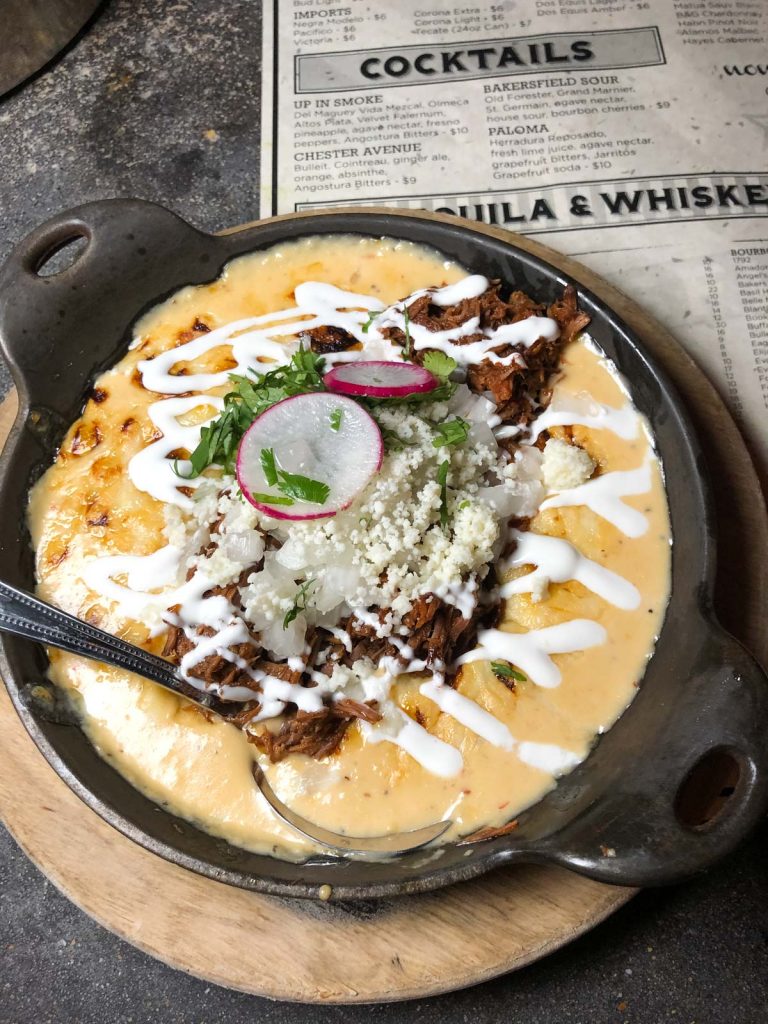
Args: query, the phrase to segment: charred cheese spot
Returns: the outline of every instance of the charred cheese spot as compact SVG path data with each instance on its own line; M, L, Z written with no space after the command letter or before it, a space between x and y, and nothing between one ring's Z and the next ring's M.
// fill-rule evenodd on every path
M196 319L190 328L182 331L177 335L177 345L182 345L205 333L209 333L211 329L206 323L199 318Z
M91 451L102 441L102 434L98 424L81 421L75 432L69 447L70 454L79 456Z
M89 527L103 527L109 525L109 512L98 503L94 503L88 510L86 517L86 522Z
M80 614L84 620L91 625L99 627L104 620L105 616L104 609L98 606L92 606Z
M109 397L109 393L106 389L99 387L94 387L90 397L95 403L100 404L104 402Z
M123 475L123 469L118 454L111 453L101 458L97 459L90 468L90 476L93 483L104 484L122 479ZM86 503L86 509L88 506L88 501L94 500L91 496Z
M397 702L403 711L411 718L427 730L434 729L440 714L439 707L419 692L417 682L409 680L400 683L398 687Z
M69 555L69 549L67 545L59 549L46 552L45 560L50 567L54 568L61 564ZM51 545L51 549L55 546Z

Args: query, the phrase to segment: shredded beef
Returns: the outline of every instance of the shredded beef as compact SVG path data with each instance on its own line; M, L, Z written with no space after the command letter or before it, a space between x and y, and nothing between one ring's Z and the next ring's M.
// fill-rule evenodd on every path
M265 658L261 658L255 666L259 670L264 672L268 675L292 684L299 684L302 674L301 670L293 670L284 662L273 662Z
M548 315L558 323L560 334L556 341L540 338L529 347L501 345L494 351L501 356L508 356L517 350L522 360L505 365L486 359L468 369L468 386L477 393L490 392L502 421L528 425L549 401L551 379L558 366L561 351L590 321L589 316L578 308L576 292L571 286L566 287L562 296L547 309L522 292L514 291L505 296L502 284L496 280L481 296L464 300L452 306L440 307L432 303L430 294L420 296L408 306L409 320L432 331L450 330L465 324L469 319L478 318L479 331L455 340L459 346L483 339L483 331L536 316ZM398 328L387 328L384 332L393 343L405 345L405 334ZM414 356L420 362L428 349L423 349Z
M359 344L353 335L343 329L332 326L322 325L306 331L299 335L299 342L306 344L308 340L312 352L323 354L345 351Z
M403 623L409 630L407 641L415 659L423 660L429 665L448 664L473 646L481 614L478 610L468 619L463 618L458 608L445 602L432 593L418 598L403 618ZM330 654L323 671L330 676L336 663L351 666L360 659L367 658L376 664L386 657L404 661L397 646L388 638L379 638L373 625L363 623L351 616L340 623L340 628L347 633L351 641L351 650L347 650L339 639L323 631ZM378 613L382 622L389 609L380 609Z
M241 686L256 690L256 684L247 671L224 658L213 653L188 670L190 675L203 681L209 686ZM176 665L180 664L182 658L196 646L180 626L170 626L162 654ZM205 592L204 597L224 596L237 610L243 611L239 590L246 585L248 577L259 568L261 562L243 571L237 580L225 586L216 586ZM235 645L230 649L251 668L261 667L263 650L253 636L250 642ZM197 629L197 636L212 636L216 632L209 627L202 626ZM194 574L194 568L187 573L187 580ZM282 665L278 668L287 670L287 666ZM178 606L169 611L178 612Z
M261 704L257 701L248 701L243 704L242 710L235 714L232 714L227 717L228 722L242 728L248 725L261 709Z
M208 686L240 686L256 690L256 683L245 670L232 662L216 654L211 654L189 669L189 675L201 680ZM175 626L170 626L162 654L178 665L184 656L195 648L195 643L187 637L182 628ZM249 667L256 667L261 657L262 651L255 641L231 646L233 653ZM211 627L203 626L198 628L197 635L207 637L215 635L215 631Z
M564 343L562 337L551 342L541 338L522 352L524 363L514 362L506 365L485 360L468 368L467 384L475 393L490 392L497 407L497 413L504 422L510 421L526 427L549 401L549 390L551 378L558 366L561 350Z
M467 299L448 307L434 305L429 294L417 298L408 308L409 319L414 322L432 331L450 330L461 326L471 319L478 318L480 330L495 329L503 324L516 322L534 315L543 315L544 307L530 299L524 292L514 291L506 299L502 297L502 285L496 280L483 294L475 298ZM479 333L456 340L458 344L466 344L483 336Z
M376 636L376 631L374 626L360 622L353 615L341 623L341 629L347 633L351 642L351 650L348 654L345 649L341 659L342 663L351 666L354 662L363 658L368 658L377 664L383 657L392 657L397 655L397 649L388 638L380 638ZM380 609L379 616L382 620L387 609Z
M375 702L365 704L349 699L343 699L316 712L298 711L292 716L285 719L279 732L273 734L267 730L254 734L248 733L248 739L265 752L273 763L280 761L290 754L299 753L318 758L329 756L338 749L350 724L356 719L372 722L379 721L382 716L375 706Z
M566 344L574 339L577 334L588 326L591 318L587 313L579 309L577 296L574 288L569 285L565 289L561 298L550 305L547 311L549 316L556 320L560 328L560 343Z
M445 602L430 593L418 598L403 620L409 631L408 643L416 658L425 660L428 665L439 663L448 664L474 644L479 616L478 610L468 619L463 617L458 608Z
M263 559L247 569L242 571L237 580L224 586L216 586L206 591L203 596L207 598L219 596L225 597L236 610L243 611L243 606L241 600L241 589L245 587L251 574L260 570L263 565ZM209 555L217 546L216 542L212 540L203 550L203 554Z
M335 702L332 709L334 713L350 720L359 719L370 723L374 723L381 720L382 716L376 706L376 702L359 702L349 698L344 698Z

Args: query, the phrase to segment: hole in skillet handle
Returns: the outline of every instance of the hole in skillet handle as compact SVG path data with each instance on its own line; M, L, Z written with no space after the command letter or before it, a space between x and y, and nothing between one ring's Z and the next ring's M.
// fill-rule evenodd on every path
M681 685L670 689L667 676L661 677L660 689L650 678L622 721L609 731L592 755L591 776L604 782L558 831L529 843L529 850L599 881L636 887L674 883L710 868L743 840L768 808L768 676L743 646L708 617L687 622L689 650L696 652L690 677Z
M88 246L90 240L84 233L80 232L60 241L41 254L36 260L34 266L34 272L40 277L51 277L60 274L74 266L83 254Z
M714 826L723 814L727 812L729 802L736 792L742 773L739 754L726 748L718 747L703 755L691 769L677 790L674 807L677 819L684 826L693 830L699 830Z
M44 279L58 277L73 269L87 251L92 237L90 228L81 218L65 215L63 219L39 228L28 237L20 255L21 267L26 274L34 279Z

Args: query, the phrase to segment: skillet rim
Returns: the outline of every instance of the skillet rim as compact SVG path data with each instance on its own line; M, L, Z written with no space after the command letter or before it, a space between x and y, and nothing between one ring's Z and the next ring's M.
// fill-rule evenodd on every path
M632 351L662 392L676 418L678 429L698 470L694 479L701 516L699 535L704 542L693 550L698 554L698 577L702 586L696 611L716 629L711 612L711 598L715 572L711 496L703 471L703 453L681 399L665 373L648 354L634 332L609 307L591 291L551 264L488 231L484 226L449 217L412 211L360 208L350 212L333 209L307 213L283 215L217 236L194 232L212 244L219 242L231 243L222 248L221 265L248 252L269 248L290 237L274 239L259 246L248 244L270 230L289 222L308 222L307 234L318 234L318 214L326 224L341 218L348 222L361 218L368 223L365 231L355 227L331 228L320 233L394 234L390 231L373 230L372 224L410 220L422 224L431 221L439 235L441 225L455 233L472 236L481 247L494 241L511 251L511 259L532 268L559 286L573 284L583 305L593 308ZM541 841L493 840L481 847L470 848L468 860L451 868L428 870L416 878L364 885L325 880L315 883L304 881L285 883L262 877L243 877L242 872L216 867L156 839L96 796L71 770L49 742L28 704L22 699L15 678L9 690L24 724L52 766L79 796L115 827L135 841L170 860L221 881L274 895L316 896L318 887L330 882L338 899L377 897L424 891L479 875L494 866L514 860L537 861L561 861L596 878L596 874ZM25 378L14 360L10 358L20 397L19 413L0 462L3 478L18 444L21 427L29 412L30 397ZM0 659L6 678L12 675L6 648L6 639L2 637ZM300 872L318 865L319 861L312 857L307 863L292 865ZM70 216L108 205L109 201L78 208ZM613 732L636 704L634 700L609 731ZM565 781L589 766L591 754ZM439 239L423 243L441 249ZM112 363L121 356L123 349L112 355ZM337 858L321 858L339 865ZM133 201L142 208L152 205ZM207 279L217 278L220 268ZM149 305L162 301L160 296Z

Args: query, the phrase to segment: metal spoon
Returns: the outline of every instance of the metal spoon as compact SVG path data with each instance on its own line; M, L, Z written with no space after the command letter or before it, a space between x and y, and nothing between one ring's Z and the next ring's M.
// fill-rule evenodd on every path
M381 856L392 856L417 849L436 839L444 833L451 824L449 820L437 822L415 830L371 837L349 836L328 830L310 821L289 808L276 794L267 780L260 765L255 761L251 767L255 781L265 798L279 818L295 830L318 844L340 853L353 854L375 854Z
M198 690L185 681L176 667L167 661L85 622L19 589L0 581L0 630L127 670L149 679L228 721L242 711L242 704L224 701L214 695ZM419 848L439 837L450 825L451 821L442 821L416 830L373 837L353 837L336 833L316 825L287 807L274 792L260 766L254 761L253 773L256 784L277 816L305 837L340 854L375 854L392 856Z

